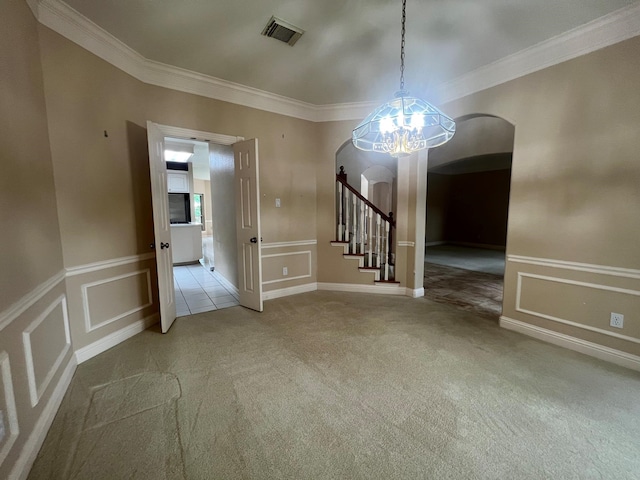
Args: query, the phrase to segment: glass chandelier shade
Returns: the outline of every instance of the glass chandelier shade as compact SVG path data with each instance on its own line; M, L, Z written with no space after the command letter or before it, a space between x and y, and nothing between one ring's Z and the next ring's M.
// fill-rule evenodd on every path
M352 141L355 147L362 150L389 154L394 157L402 157L417 151L442 145L452 138L456 129L455 122L451 118L429 103L421 99L410 96L409 92L404 90L404 76L406 0L402 1L402 25L400 59L400 90L395 94L395 98L377 108L353 130Z
M435 107L422 99L410 96L409 92L401 90L397 92L394 99L378 107L353 130L352 140L354 145L362 150L389 154L394 157L401 157L423 149L436 147L445 143L453 137L456 128L455 123L452 119Z

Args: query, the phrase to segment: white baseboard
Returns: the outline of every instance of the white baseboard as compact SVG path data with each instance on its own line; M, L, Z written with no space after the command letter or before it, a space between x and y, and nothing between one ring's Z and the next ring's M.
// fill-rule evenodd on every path
M544 341L588 355L603 360L635 370L640 371L640 356L631 354L577 338L523 322L502 316L500 318L500 326L535 338Z
M71 381L77 365L76 358L72 355L71 357L60 378L60 379L20 453L19 457L9 476L9 480L24 480L26 479L49 430Z
M215 278L228 290L237 298L235 299L239 299L239 289L228 280L221 274L216 270L212 271L214 278Z
M106 336L91 344L76 350L75 355L78 365L111 348L152 326L159 321L159 313L155 314L140 320L124 328Z
M267 291L262 293L262 299L267 300L274 299L307 292L316 291L318 287L316 282L306 284L274 290Z
M406 291L405 287L401 287L398 285L373 285L355 284L333 283L317 283L318 289L319 290L337 291L355 293L371 293L376 294L399 295L406 295Z
M417 298L424 297L425 293L425 292L424 288L414 289L406 288L405 291L406 291L405 295L413 298Z

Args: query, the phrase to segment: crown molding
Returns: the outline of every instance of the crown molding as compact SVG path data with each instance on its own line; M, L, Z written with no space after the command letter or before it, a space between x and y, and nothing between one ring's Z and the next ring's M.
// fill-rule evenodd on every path
M489 88L572 59L640 35L640 2L637 2L547 40L491 63L443 84L437 88L441 102L445 103Z
M147 59L60 0L26 0L39 22L128 74L145 83L314 122L323 122L360 119L367 115L378 104L370 102L316 105ZM613 12L593 21L461 76L436 88L442 104L523 76L631 38L640 34L640 2Z

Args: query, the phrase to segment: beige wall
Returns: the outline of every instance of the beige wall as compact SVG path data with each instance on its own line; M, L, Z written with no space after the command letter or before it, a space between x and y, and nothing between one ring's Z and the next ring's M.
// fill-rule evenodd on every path
M640 36L632 39L442 106L454 117L477 112L501 116L515 125L515 134L507 243L508 258L505 282L504 315L509 318L638 355L640 351L636 326L640 321L640 293L632 272L618 269L640 269L638 246L640 235L640 164L637 153L640 149L640 97L636 88L640 81ZM621 330L609 327L609 311L625 314L625 328ZM572 295L545 297L542 291L551 292L556 285L571 285ZM547 278L535 282L522 280L522 274L536 273ZM626 289L624 302L615 288ZM513 255L532 257L525 263ZM552 261L574 262L559 264ZM594 275L584 269L597 271Z
M235 212L234 156L232 147L210 144L210 159L211 185L210 192L212 200L212 213L214 260L213 265L220 274L238 288L236 219Z
M3 165L2 196L2 229L0 373L10 379L17 409L13 410L3 381L0 403L19 423L20 431L0 468L0 478L8 475L30 435L46 432L45 408L73 371L72 350L81 351L126 329L141 328L156 320L157 300L148 294L155 291L151 244L153 237L145 121L260 140L262 237L275 255L265 258L268 278L276 281L284 258L304 259L304 249L312 249L311 276L296 281L372 284L371 279L343 260L340 249L329 246L335 235L335 153L349 138L355 121L318 124L143 84L36 22L24 2L5 2L1 18L0 135ZM640 190L639 135L640 37L450 103L442 108L454 117L477 113L497 115L516 125L507 247L504 311L506 317L639 355L638 255ZM398 170L398 240L405 243L396 253L401 285L416 289L421 287L420 257L424 223L426 159L412 157ZM614 330L607 325L610 310L625 314L625 330ZM20 339L26 331L31 350L29 355ZM290 263L294 272L306 275L300 263ZM68 317L71 339L63 332ZM288 280L267 285L290 286ZM281 208L275 208L275 198L281 198ZM69 270L63 283L62 267Z
M143 84L46 28L40 26L40 33L56 178L62 237L65 250L65 266L81 268L96 262L111 262L115 259L130 258L129 272L138 268L134 257L151 252L149 245L153 240L145 124L148 119L161 124L217 133L259 139L262 238L265 243L315 241L316 219L316 193L315 170L317 154L317 126L313 123L153 86ZM236 276L234 262L218 267L232 281ZM216 205L234 212L233 196L220 199ZM116 323L104 326L103 335L115 332L122 324ZM81 291L72 292L74 304L81 302ZM314 260L312 276L306 283L313 283L316 277ZM228 247L235 237L227 237L223 243ZM281 208L275 208L275 198L280 198ZM140 305L145 305L146 297L140 296ZM130 322L144 320L133 315ZM103 274L109 275L106 265Z
M0 478L8 478L12 470L18 471L29 462L25 455L20 456L29 439L37 443L46 431L39 424L52 400L56 386L73 373L73 351L66 330L66 303L62 252L45 104L36 22L25 1L3 2L0 18L0 65L0 156L2 167L0 178L0 243L2 250L0 257L0 409L3 413L5 435L0 444Z

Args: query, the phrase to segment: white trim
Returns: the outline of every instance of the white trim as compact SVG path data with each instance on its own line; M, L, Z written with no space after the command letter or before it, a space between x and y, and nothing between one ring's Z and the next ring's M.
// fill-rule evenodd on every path
M301 255L305 254L308 255L308 274L291 277L284 277L280 279L271 280L267 281L262 281L262 285L264 285L294 280L306 278L310 278L312 275L312 253L309 249L305 251L289 252L274 254L262 255L262 259L276 257L295 255Z
M0 313L0 331L3 329L19 316L41 299L61 282L65 279L65 274L64 270L62 270L32 290L12 305Z
M202 131L167 125L161 125L157 125L165 136L183 138L202 140L221 145L232 145L237 142L244 140L244 137L227 135L223 134Z
M312 283L268 291L263 291L262 296L262 300L269 300L288 296L293 295L315 291L319 288L316 282Z
M149 84L219 100L307 120L314 120L319 109L314 105L242 85L147 59L65 3L58 0L40 0L38 7L38 21L102 59L142 82Z
M640 356L638 356L590 342L540 327L506 317L507 316L500 316L500 327L521 333L537 339L607 361L629 368L640 371Z
M528 273L518 272L517 277L516 306L516 311L541 318L583 329L631 342L640 344L640 339L583 324L527 309L521 307L522 285L522 278L525 277L554 282L608 291L636 296L640 296L640 291L608 286L553 277Z
M0 380L2 381L4 392L8 426L6 424L4 445L0 449L0 466L1 466L11 449L19 434L19 426L12 379L9 356L5 350L0 353Z
M303 246L312 245L317 245L317 239L311 239L309 240L292 241L286 242L282 242L262 243L261 248L264 249L291 247Z
M470 72L440 86L437 89L441 103L445 103L492 87L581 56L634 37L640 34L640 2L617 10L592 21Z
M366 117L376 108L380 105L380 101L367 101L365 102L355 102L339 104L317 105L313 106L314 112L313 121L318 122L347 121L352 120L359 120Z
M507 255L507 260L515 263L519 263L535 265L586 272L619 277L628 278L640 279L640 270L585 263L574 262L542 258L522 256L518 255Z
M405 288L397 285L392 286L388 285L373 285L357 284L333 283L319 282L317 285L319 290L337 291L341 292L358 293L389 294L387 295L400 295L404 296L406 293Z
M85 321L85 331L88 333L124 318L134 313L142 310L152 305L153 299L151 284L150 269L139 270L83 284L81 286L83 306ZM146 274L148 302L143 305L136 307L111 318L103 321L95 325L91 324L88 292L89 288L101 285L137 275Z
M80 364L117 345L159 322L159 314L155 313L145 318L137 321L92 343L75 351L75 358L78 364Z
M67 277L79 275L125 265L149 260L155 258L155 252L143 254L123 257L76 266L67 268L66 273Z
M239 299L239 295L240 293L239 289L215 269L212 273L214 278L216 278L226 289L232 293L232 295Z
M25 480L45 439L49 429L54 419L58 409L71 382L76 366L75 357L72 356L69 361L62 374L60 379L33 429L21 451L19 457L9 475L8 480Z
M415 289L407 288L406 289L406 295L413 298L418 298L423 297L425 296L425 292L424 288Z
M69 322L66 299L64 294L55 299L35 320L34 319L23 333L23 342L30 397L32 407L35 407L39 402L44 392L62 363L64 358L71 348L71 343ZM36 329L53 311L58 305L62 305L63 323L65 331L65 343L63 348L42 381L39 386L35 377L35 368L31 342L31 335Z
M413 241L398 241L397 244L398 247L415 247L415 242Z
M144 57L60 0L42 0L38 3L36 16L41 23L142 82L296 118L317 122L363 119L377 104L373 102L364 102L326 105L315 105L150 60ZM633 37L640 34L640 4L632 4L562 34L475 70L439 86L437 94L442 104L586 54ZM29 6L33 9L35 0L28 0Z

